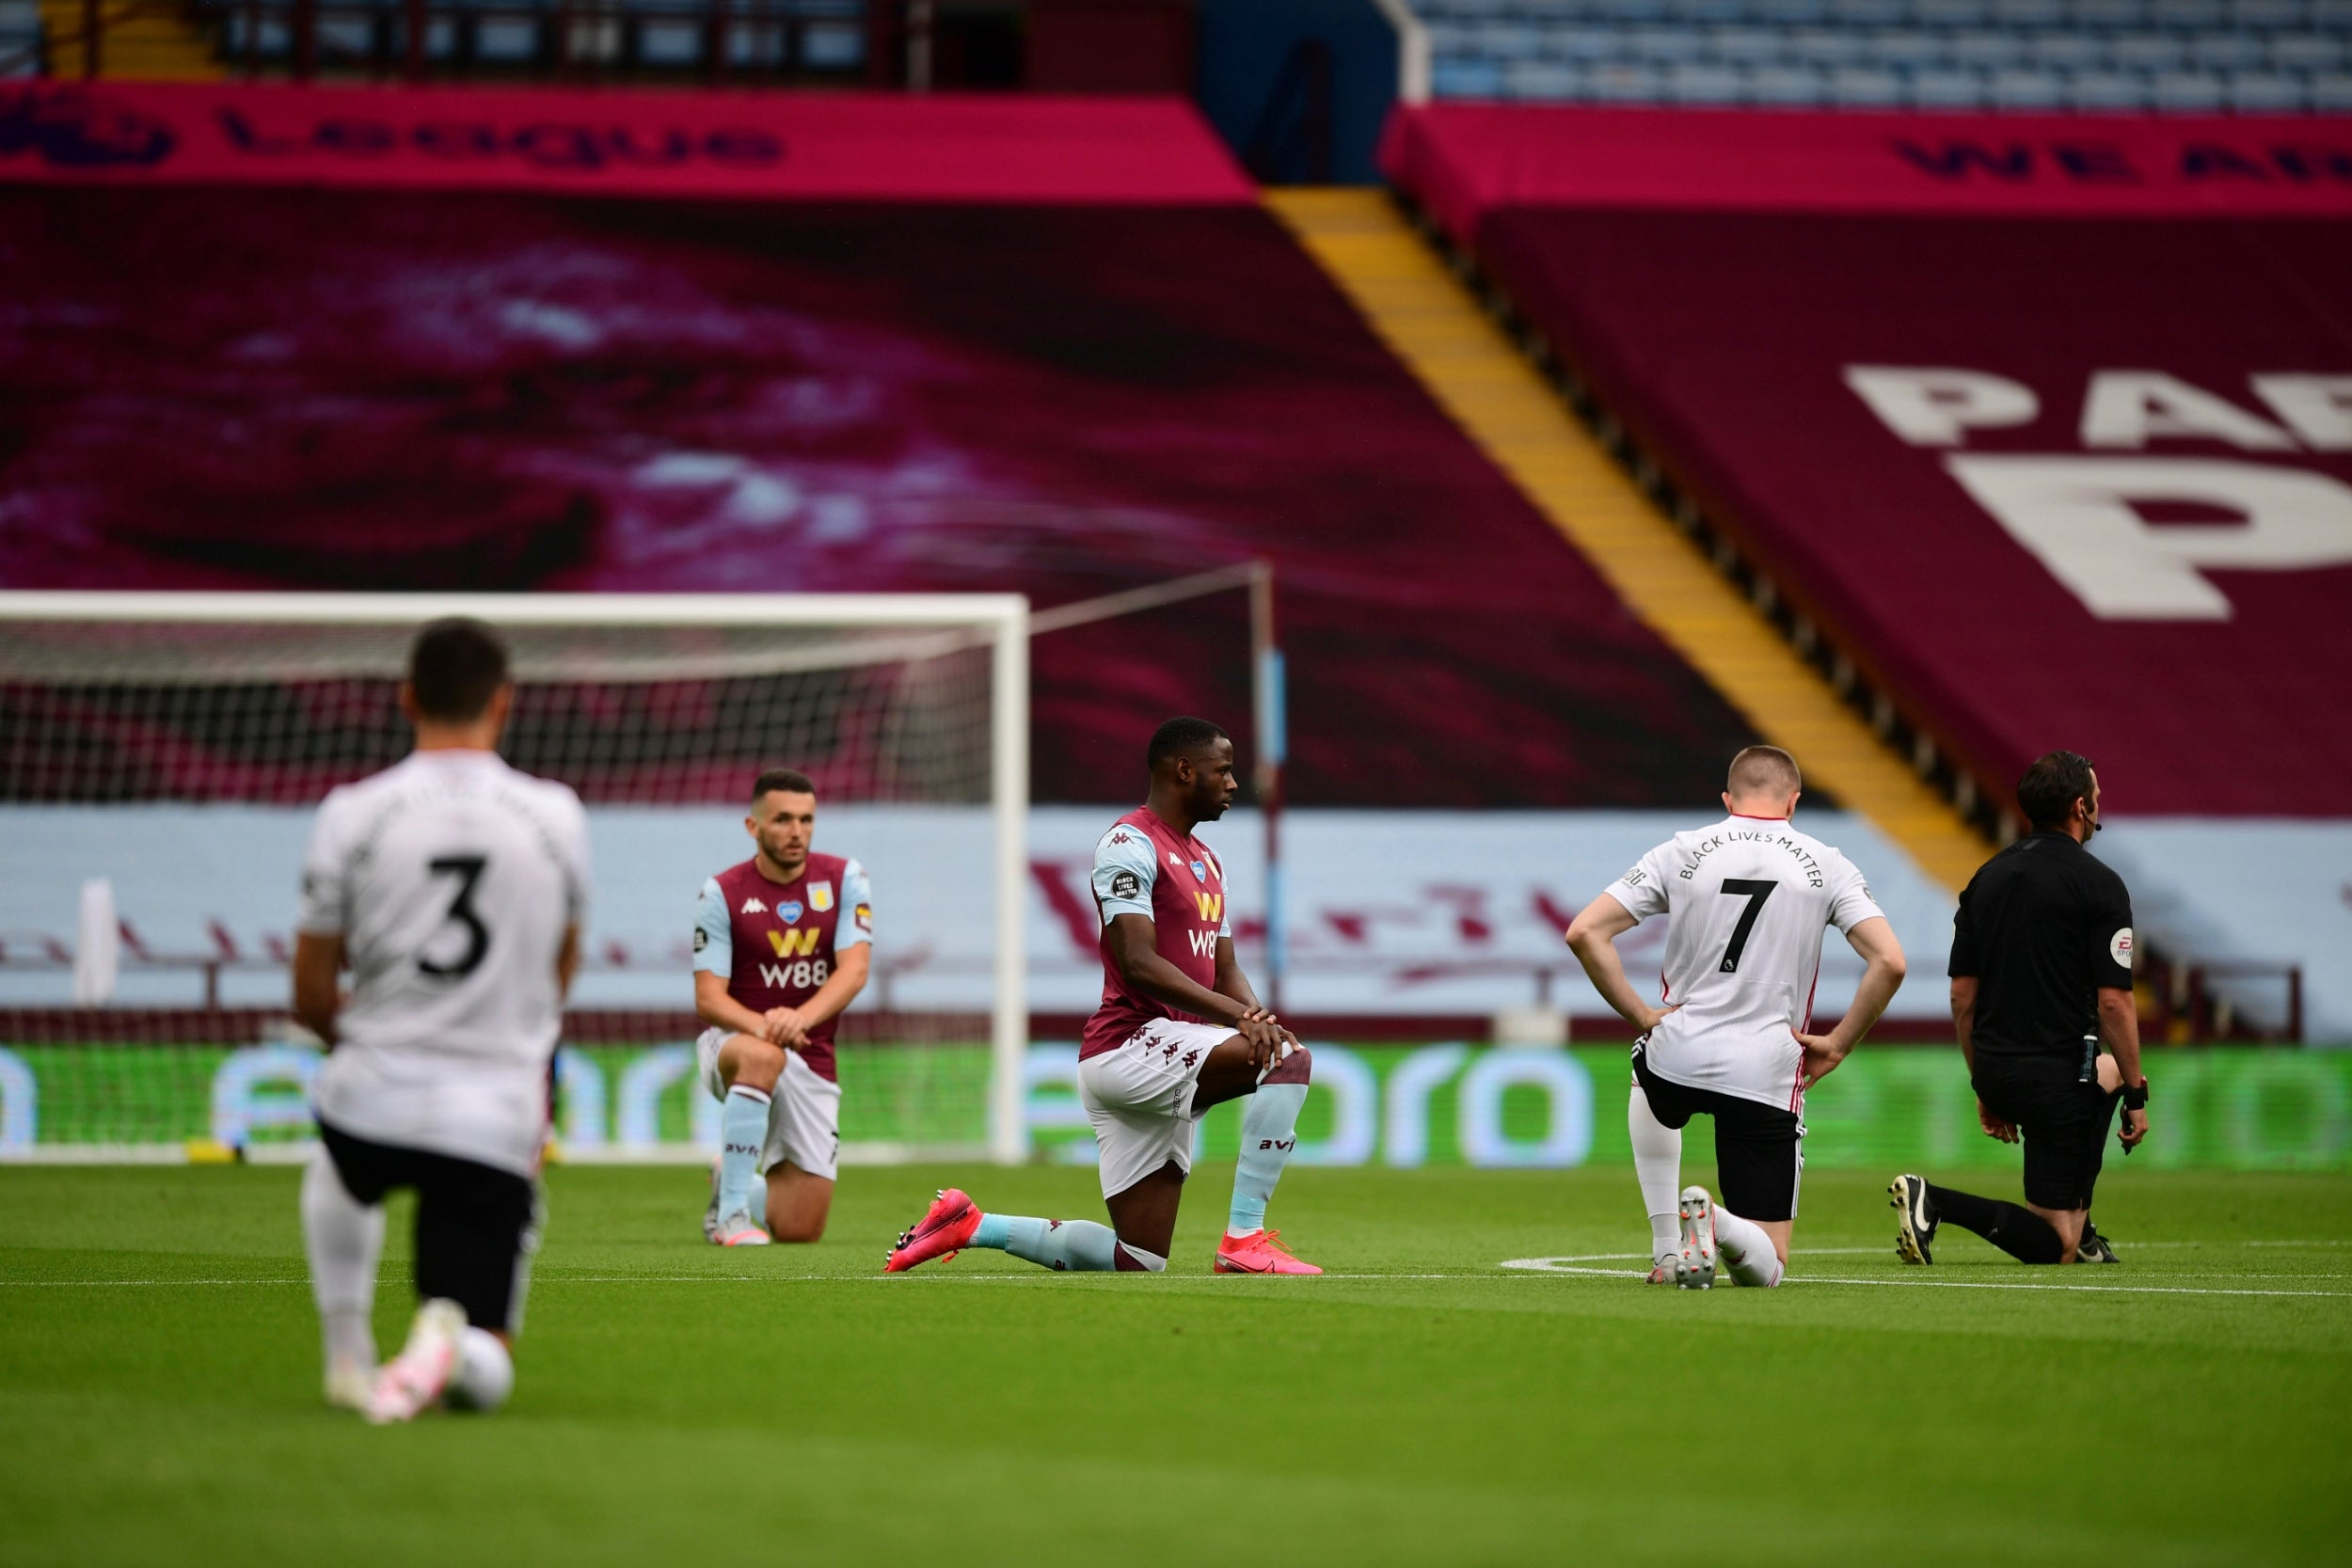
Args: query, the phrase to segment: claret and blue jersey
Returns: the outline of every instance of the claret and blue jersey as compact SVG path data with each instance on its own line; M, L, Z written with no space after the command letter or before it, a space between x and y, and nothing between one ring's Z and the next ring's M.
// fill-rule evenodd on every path
M697 904L692 969L726 977L729 996L755 1011L803 1006L830 978L840 950L872 941L872 889L866 871L856 860L811 852L796 879L779 883L763 875L754 858L706 879ZM800 1052L809 1067L829 1081L836 1079L833 1042L838 1018L813 1024Z
M1104 970L1104 997L1082 1036L1081 1059L1114 1049L1140 1027L1157 1019L1200 1020L1127 987L1108 946L1108 927L1119 914L1140 914L1153 923L1156 952L1204 989L1216 989L1217 942L1232 936L1223 869L1214 851L1191 834L1179 834L1147 806L1121 816L1098 842L1090 879L1103 929L1099 943Z

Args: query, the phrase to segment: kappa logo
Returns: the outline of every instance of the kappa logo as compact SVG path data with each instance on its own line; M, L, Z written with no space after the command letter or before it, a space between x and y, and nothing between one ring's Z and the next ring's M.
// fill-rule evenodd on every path
M775 908L778 918L788 925L797 923L803 912L803 907L798 900L782 902Z
M1196 1050L1185 1053L1183 1061L1185 1068L1190 1069L1196 1064L1200 1056L1200 1052Z
M775 954L780 958L806 957L814 953L821 933L816 927L786 930L770 930L767 934Z
M1198 892L1194 895L1200 918L1203 923L1216 924L1223 920L1223 894Z
M165 123L112 105L102 96L79 90L58 93L24 92L0 102L0 157L30 150L52 166L82 168L93 167L151 166L167 158L177 146L177 134Z
M1112 832L1109 841L1112 845L1119 846L1129 844L1134 841L1132 836L1122 830Z
M749 915L765 912L767 908L755 895L745 900L739 912L744 915Z

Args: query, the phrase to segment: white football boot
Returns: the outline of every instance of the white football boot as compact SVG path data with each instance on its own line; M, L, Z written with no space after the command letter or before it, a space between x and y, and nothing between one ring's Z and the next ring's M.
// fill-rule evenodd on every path
M375 1377L375 1369L353 1362L339 1362L329 1366L325 1376L324 1396L326 1403L334 1407L363 1412L370 1406Z
M457 1303L443 1298L425 1301L418 1310L408 1338L400 1354L379 1370L363 1415L373 1425L409 1420L440 1400L457 1361L460 1338L467 1325L466 1312Z
M1682 1192L1678 1205L1681 1245L1673 1261L1674 1283L1684 1290L1710 1290L1716 1275L1718 1257L1713 1207L1708 1194L1703 1187L1692 1186Z

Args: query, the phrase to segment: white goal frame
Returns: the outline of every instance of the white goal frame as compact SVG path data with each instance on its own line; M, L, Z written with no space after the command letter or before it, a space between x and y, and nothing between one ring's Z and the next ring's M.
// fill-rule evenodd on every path
M1019 1163L1026 1154L1025 1071L1029 1030L1025 939L1027 879L1029 606L1025 596L1013 594L538 594L0 591L0 621L179 624L261 623L414 626L439 617L462 615L506 626L811 626L965 630L991 653L990 801L993 838L994 938L988 1131L990 1158L1001 1164Z

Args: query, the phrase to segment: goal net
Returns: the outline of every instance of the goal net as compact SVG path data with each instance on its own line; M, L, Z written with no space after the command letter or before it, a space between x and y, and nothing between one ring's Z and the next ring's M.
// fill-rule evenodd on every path
M1015 595L388 595L0 594L0 833L11 847L0 892L0 1159L114 1160L290 1154L314 1134L304 1096L321 1057L287 1009L300 851L324 792L396 762L409 747L395 694L411 636L435 616L470 614L500 627L513 654L518 693L501 749L510 763L576 788L589 810L595 883L584 956L557 1062L556 1148L563 1159L700 1158L717 1146L717 1106L695 1081L690 965L694 902L704 879L752 853L743 824L751 782L766 767L796 767L818 784L818 849L861 860L874 881L877 934L872 978L839 1030L845 1160L1021 1154L1025 1007L1021 923L1025 867L1027 611Z

